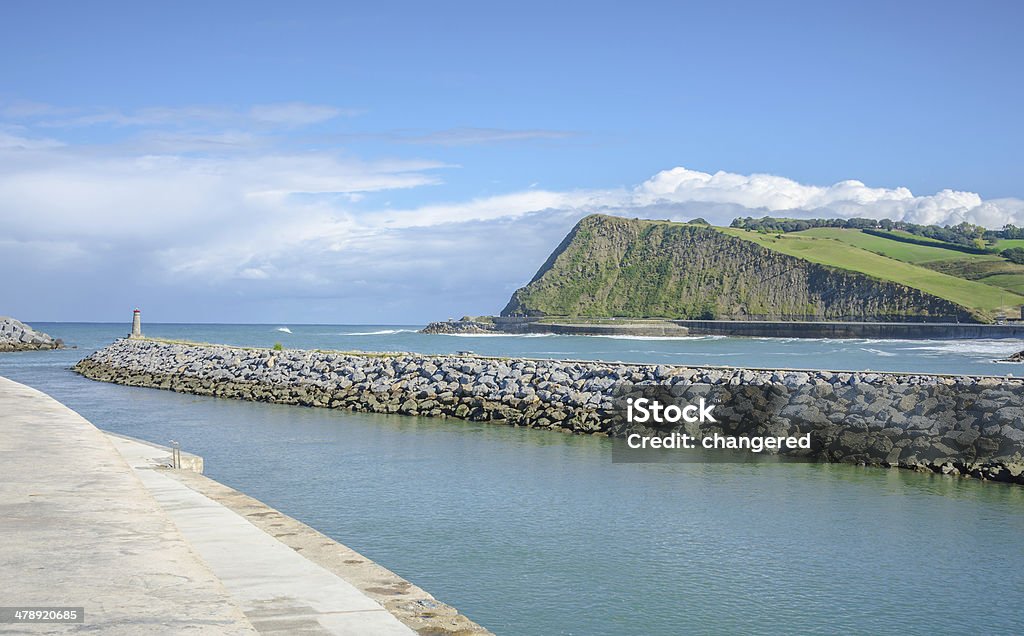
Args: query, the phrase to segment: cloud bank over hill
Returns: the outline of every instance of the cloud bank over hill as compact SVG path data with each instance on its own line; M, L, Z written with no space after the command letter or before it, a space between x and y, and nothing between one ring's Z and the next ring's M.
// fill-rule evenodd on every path
M752 211L777 215L785 213L798 217L861 217L879 219L886 218L924 224L955 224L965 221L997 229L1008 223L1020 224L1024 217L1024 202L1019 199L1002 199L985 201L976 193L945 189L933 195L916 196L907 188L874 188L856 180L844 180L829 186L805 185L784 177L765 174L742 175L721 171L713 174L677 167L660 172L635 190L640 201L681 203L721 203L737 205Z
M1024 201L1017 199L984 200L976 193L948 190L917 196L905 187L877 188L852 179L820 187L769 174L707 173L679 166L662 171L633 187L567 190L521 189L483 196L443 201L432 189L463 168L435 157L434 148L470 143L515 143L564 137L559 131L471 129L428 131L416 136L408 157L360 158L341 146L327 144L296 147L291 136L297 129L312 137L325 122L360 116L357 109L291 102L234 109L201 107L151 108L130 112L62 109L41 104L15 103L0 109L0 266L25 272L21 279L4 282L5 310L32 319L98 319L111 316L111 307L149 303L164 320L421 322L461 312L496 312L512 290L524 284L576 220L591 212L681 220L700 216L721 225L738 216L865 217L943 224L967 221L991 227L1024 223ZM81 133L97 126L120 132L99 141Z

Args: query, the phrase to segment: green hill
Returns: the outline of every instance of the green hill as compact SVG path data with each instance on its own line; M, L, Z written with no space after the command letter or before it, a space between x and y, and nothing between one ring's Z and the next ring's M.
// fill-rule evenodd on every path
M772 234L741 229L592 215L581 220L526 286L516 291L501 315L533 315L576 317L639 317L822 320L975 320L985 322L1024 303L1024 297L1016 292L1016 271L1004 270L1008 262L993 254L970 254L936 245L919 245L849 229L819 228L786 234ZM994 284L986 284L980 270L991 269ZM959 274L974 267L978 280Z
M796 233L787 236L817 238L831 238L882 256L919 266L958 278L973 281L1012 292L1011 294L999 293L998 297L990 290L974 287L963 287L958 283L953 283L968 294L982 293L976 306L967 298L948 297L956 302L965 301L968 306L996 313L1012 309L1023 301L1016 296L1024 290L1024 265L1011 262L996 253L982 254L971 254L960 251L959 246L910 235L915 241L930 242L928 246L888 239L856 230L820 228ZM1017 241L1002 241L1004 248L1014 247ZM950 283L947 279L929 281L935 284L944 285ZM929 288L926 284L921 290L932 292L942 291L935 287ZM911 279L896 281L917 286ZM897 236L904 233L892 232Z
M1010 274L1024 272L1024 268L1008 262L995 255L973 255L942 248L908 244L865 234L858 230L834 229L817 229L781 235L762 234L729 228L722 231L779 252L825 265L865 274L874 278L905 285L950 301L968 309L981 321L990 321L999 314L1014 312L1019 316L1019 307L1024 300L1012 287L1013 279L998 281L1007 287L986 284L982 276L998 273Z

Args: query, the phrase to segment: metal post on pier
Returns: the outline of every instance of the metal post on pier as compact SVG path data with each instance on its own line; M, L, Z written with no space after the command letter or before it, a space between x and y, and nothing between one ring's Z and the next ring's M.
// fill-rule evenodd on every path
M172 468L177 469L181 469L181 457L180 444L176 441L172 440L170 441L172 452Z

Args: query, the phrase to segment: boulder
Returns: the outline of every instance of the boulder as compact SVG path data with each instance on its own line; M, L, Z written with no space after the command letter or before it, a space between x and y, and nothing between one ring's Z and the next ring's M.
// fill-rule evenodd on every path
M0 351L22 351L51 350L63 347L63 342L44 333L36 331L27 325L11 317L0 317Z

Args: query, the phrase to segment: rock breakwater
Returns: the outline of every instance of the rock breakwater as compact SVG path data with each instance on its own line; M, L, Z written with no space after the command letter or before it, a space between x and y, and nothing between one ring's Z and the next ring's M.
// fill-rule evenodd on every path
M634 320L590 320L568 319L562 322L550 320L544 321L535 318L505 317L490 317L489 322L464 318L458 321L452 320L430 323L420 331L426 334L458 335L465 334L510 334L583 335L662 337L686 337L689 333L688 328L679 325L672 321L656 319Z
M295 350L281 351L128 339L120 340L80 361L74 370L96 380L222 397L359 411L456 418L589 434L616 435L617 399L637 387L662 386L676 394L709 389L728 395L753 386L771 393L770 399L761 399L744 423L689 426L689 434L813 435L814 459L906 468L1024 483L1024 384L1021 380L981 377L707 368L577 361L484 358L475 356L353 353Z
M492 322L485 322L464 319L460 320L453 320L432 322L422 329L420 333L431 334L470 334L493 333L497 331L495 324Z
M61 340L55 339L44 333L36 331L27 325L13 318L0 316L0 352L7 351L24 351L60 349L63 345Z

